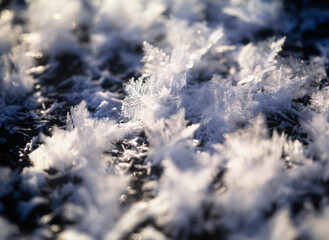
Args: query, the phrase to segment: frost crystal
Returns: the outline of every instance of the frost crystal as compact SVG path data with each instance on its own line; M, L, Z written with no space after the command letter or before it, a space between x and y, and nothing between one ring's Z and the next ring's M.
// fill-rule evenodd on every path
M329 206L329 86L328 82L329 44L328 38L329 6L325 1L241 0L124 0L44 0L18 1L0 1L0 239L167 240L230 239L327 239Z

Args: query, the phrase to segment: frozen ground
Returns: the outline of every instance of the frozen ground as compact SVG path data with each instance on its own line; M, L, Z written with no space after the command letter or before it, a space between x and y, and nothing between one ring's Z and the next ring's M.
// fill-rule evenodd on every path
M2 0L0 7L0 239L165 240L271 239L280 240L329 239L329 86L327 77L329 60L329 5L327 1L229 0L92 0L20 0L10 1Z

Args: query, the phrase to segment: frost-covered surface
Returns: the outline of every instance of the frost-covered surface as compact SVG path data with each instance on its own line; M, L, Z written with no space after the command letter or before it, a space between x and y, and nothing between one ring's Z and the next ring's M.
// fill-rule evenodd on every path
M324 1L319 1L233 0L127 0L123 1L107 0L33 0L0 1L0 239L102 239L106 240L273 239L327 239L329 219L329 96L328 72L329 56L329 5Z

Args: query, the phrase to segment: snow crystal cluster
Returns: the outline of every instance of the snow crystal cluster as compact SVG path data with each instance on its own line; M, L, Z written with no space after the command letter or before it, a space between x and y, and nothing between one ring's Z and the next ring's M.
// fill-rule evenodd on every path
M329 5L324 1L312 1L242 0L122 0L17 0L0 2L0 239L166 240L265 239L327 239L329 232L329 86L328 78L329 50L329 33L325 27L329 22Z

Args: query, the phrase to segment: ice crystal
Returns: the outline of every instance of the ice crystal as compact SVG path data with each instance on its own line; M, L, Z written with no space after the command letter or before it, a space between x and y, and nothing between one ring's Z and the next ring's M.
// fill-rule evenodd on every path
M326 239L328 219L329 144L328 35L325 27L329 21L328 4L322 2L301 1L249 0L202 1L190 0L130 0L124 1L102 0L60 0L56 1L37 0L33 1L0 1L0 239L7 239L135 239L158 240L223 239Z

